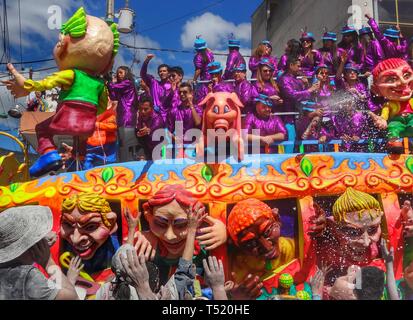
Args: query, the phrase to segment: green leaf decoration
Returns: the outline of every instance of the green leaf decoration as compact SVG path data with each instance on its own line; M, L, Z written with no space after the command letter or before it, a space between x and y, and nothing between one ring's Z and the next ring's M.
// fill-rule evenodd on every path
M412 173L413 173L413 157L408 157L405 164L406 168Z
M114 175L114 169L113 171L112 167L108 167L104 169L102 173L102 178L105 183L106 183L112 179Z
M13 192L14 192L19 188L20 184L21 183L14 183L10 185L10 191Z
M63 24L61 28L61 32L65 35L69 34L70 36L74 38L78 38L84 36L86 33L87 26L87 22L86 13L83 7L80 7L75 13L67 22Z
M206 165L202 168L201 173L201 175L203 178L204 179L208 182L210 182L211 181L213 177L213 173L211 168L207 165Z
M308 177L310 176L313 170L313 165L311 161L308 158L304 157L303 157L300 164L300 167L304 174Z
M120 41L120 35L117 29L117 25L116 23L112 23L110 27L114 37L114 42L113 53L115 56L118 52Z

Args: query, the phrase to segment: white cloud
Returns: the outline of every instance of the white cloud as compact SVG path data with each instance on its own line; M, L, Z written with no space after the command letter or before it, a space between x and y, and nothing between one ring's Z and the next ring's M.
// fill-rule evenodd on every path
M192 48L197 35L201 35L207 42L209 47L213 50L217 50L226 48L228 39L230 34L233 33L236 38L244 42L251 42L251 23L242 23L237 25L231 22L225 20L220 16L207 12L200 16L191 19L185 23L181 37L181 43L184 48Z

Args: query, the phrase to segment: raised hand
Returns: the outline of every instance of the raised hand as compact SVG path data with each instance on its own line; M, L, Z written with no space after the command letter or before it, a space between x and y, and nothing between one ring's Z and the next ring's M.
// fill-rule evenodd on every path
M70 262L68 270L66 275L69 282L74 286L75 286L77 278L78 277L81 270L83 269L84 265L81 260L79 256L75 256L77 257L72 258Z
M135 218L131 213L128 207L125 207L123 212L128 226L128 230L133 230L133 232L134 232L139 223L139 221L141 214L139 211Z
M134 246L137 253L138 251L138 255L143 255L147 261L151 260L151 261L155 258L156 252L156 244L152 245L151 241L148 239L147 235L145 236L142 232L138 231L134 234L134 238L135 244Z
M394 261L394 248L391 247L389 251L387 248L387 245L385 239L382 238L381 241L381 251L382 257L386 263L389 263Z
M147 55L145 60L148 61L152 60L155 56L154 54L149 54Z
M198 231L202 234L196 238L199 242L200 245L204 245L206 250L211 250L215 249L226 242L227 238L227 232L225 224L220 220L214 218L210 216L205 216L205 220L209 225L208 227L202 228Z
M250 274L243 279L239 284L235 283L233 287L230 291L231 296L231 300L255 300L262 294L261 290L263 286L263 284L260 280L258 276L254 276ZM236 276L232 273L233 278Z
M311 217L310 218L310 223L312 226L308 229L311 230L307 233L311 236L314 237L320 236L323 231L326 227L326 222L327 224L325 211L315 202L314 202L313 206L315 211L315 215Z
M17 71L13 65L14 64L8 63L7 68L14 78L15 79L4 81L1 82L6 85L7 88L15 98L19 98L22 97L27 96L30 92L25 89L24 88L24 84L26 80L24 76Z
M225 278L223 265L222 260L218 260L214 255L213 257L209 256L208 259L203 259L203 265L205 273L206 278L206 282L214 291L219 290L225 294Z
M188 222L188 229L195 230L199 227L203 220L207 217L208 213L205 212L205 207L199 202L198 201L195 205L187 210Z

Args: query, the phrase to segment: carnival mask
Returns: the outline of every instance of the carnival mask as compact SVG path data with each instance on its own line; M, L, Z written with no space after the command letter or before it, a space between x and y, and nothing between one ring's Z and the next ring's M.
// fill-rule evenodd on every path
M76 254L79 255L82 260L88 260L92 258L99 247L100 247L106 242L110 235L117 231L117 225L116 221L117 215L113 212L105 213L105 218L102 217L102 213L96 212L81 212L76 206L71 213L63 213L60 232L62 238L66 240L73 248Z

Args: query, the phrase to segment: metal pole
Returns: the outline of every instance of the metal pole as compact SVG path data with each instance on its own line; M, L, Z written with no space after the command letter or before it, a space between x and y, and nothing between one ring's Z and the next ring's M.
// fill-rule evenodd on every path
M115 0L107 0L107 5L106 20L111 21L113 22L115 17L114 15L115 7Z

